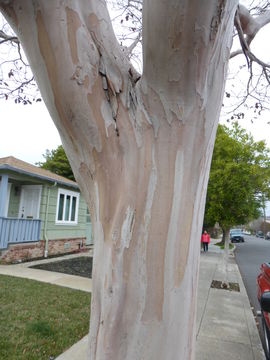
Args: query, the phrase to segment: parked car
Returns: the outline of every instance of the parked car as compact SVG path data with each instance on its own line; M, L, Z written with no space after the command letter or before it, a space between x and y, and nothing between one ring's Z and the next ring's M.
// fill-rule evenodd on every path
M257 231L256 233L256 237L263 238L264 238L264 234L263 231Z
M267 233L265 238L268 240L270 239L270 231L268 232Z
M270 320L269 316L270 310L270 263L263 263L260 268L260 273L257 278L257 296L261 307L262 319L262 325L264 340L264 346L266 358L268 360L270 360Z
M244 238L243 233L241 229L231 229L230 232L230 239L232 243L237 242L244 242Z

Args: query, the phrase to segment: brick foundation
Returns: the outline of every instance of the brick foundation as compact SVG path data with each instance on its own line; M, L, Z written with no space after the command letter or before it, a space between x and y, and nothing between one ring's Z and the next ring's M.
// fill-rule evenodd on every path
M0 261L3 263L13 263L35 259L44 257L45 245L45 240L41 240L38 242L30 243L14 244L10 244L8 248L0 252ZM85 243L87 238L74 238L70 239L66 239L48 240L48 256L65 254L77 252L84 250L86 247Z

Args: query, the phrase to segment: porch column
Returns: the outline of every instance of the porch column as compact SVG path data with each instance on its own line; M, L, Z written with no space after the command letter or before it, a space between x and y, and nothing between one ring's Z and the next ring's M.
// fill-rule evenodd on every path
M8 175L4 174L3 174L1 178L0 187L0 218L2 215L2 217L6 216L5 212L7 199L8 193Z

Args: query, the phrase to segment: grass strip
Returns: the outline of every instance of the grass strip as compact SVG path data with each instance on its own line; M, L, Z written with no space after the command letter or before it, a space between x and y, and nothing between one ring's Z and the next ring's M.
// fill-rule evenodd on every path
M224 249L224 244L222 241L217 243L214 245L221 247L219 248ZM231 251L234 247L234 245L230 243L229 244L229 248Z

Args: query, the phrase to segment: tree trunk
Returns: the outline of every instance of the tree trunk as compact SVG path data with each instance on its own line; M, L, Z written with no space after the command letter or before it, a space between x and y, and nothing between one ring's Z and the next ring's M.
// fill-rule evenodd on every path
M194 344L197 284L201 231L210 163L222 99L232 37L233 19L238 1L209 1L206 6L202 1L158 0L154 3L145 0L143 10L143 33L144 71L141 79L129 62L114 37L105 4L102 0L37 1L23 0L12 2L0 1L2 10L20 36L48 109L59 131L75 176L88 203L93 224L95 244L89 359L108 360L159 360L192 359L195 351Z
M225 246L226 233L225 229L222 228L222 241L221 241L224 246Z
M230 228L227 228L223 229L222 227L223 232L224 242L224 250L222 260L222 282L221 287L224 288L229 288L228 275L228 267L229 253L230 235Z

